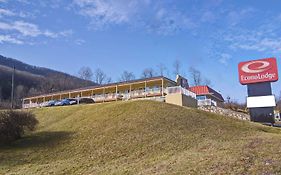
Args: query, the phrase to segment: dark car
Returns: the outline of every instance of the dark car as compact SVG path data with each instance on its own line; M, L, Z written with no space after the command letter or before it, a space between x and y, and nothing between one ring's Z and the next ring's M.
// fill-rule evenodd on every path
M95 101L91 98L81 98L79 101L80 104L86 104L95 103Z

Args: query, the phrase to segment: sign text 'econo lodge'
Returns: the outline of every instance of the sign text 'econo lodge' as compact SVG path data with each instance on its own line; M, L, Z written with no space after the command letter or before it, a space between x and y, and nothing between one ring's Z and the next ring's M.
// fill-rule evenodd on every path
M256 60L252 61L244 62L239 63L239 75L240 83L244 85L247 84L265 82L274 82L278 80L278 76L277 63L276 58L267 58L265 59Z

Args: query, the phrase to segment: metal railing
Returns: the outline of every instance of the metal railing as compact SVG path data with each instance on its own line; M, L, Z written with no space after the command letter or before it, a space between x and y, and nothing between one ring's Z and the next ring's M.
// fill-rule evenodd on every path
M195 93L188 90L184 88L178 86L176 87L170 87L166 88L166 93L169 94L183 94L187 96L189 96L195 99L196 99L196 95Z
M217 106L217 102L214 101L210 99L206 99L204 100L198 100L198 106Z
M35 108L40 106L40 104L35 103L31 103L29 104L23 104L23 108L25 109L30 108Z
M138 90L133 90L129 93L130 92L120 92L116 94L117 93L98 94L92 96L88 96L76 97L79 98L91 98L96 102L112 101L117 100L124 100L124 101L132 99L148 97L162 96L162 88L147 88L146 90L142 89ZM48 106L46 105L50 102L45 102L43 103L33 103L23 104L23 108L30 108L41 107ZM195 94L187 90L182 88L180 91L181 93L186 94L195 98L196 96ZM165 95L168 91L171 92L172 90L173 89L168 90L168 88L164 88L163 90ZM176 87L174 88L178 88L180 87Z

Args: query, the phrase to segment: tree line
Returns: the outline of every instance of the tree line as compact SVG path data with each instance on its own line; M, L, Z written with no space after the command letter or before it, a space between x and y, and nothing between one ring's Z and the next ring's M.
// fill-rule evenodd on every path
M162 63L158 64L155 69L151 67L146 68L142 70L141 75L137 76L132 72L125 70L122 72L117 81L121 81L124 82L134 80L140 78L151 78L157 76L166 76L170 78L171 79L175 79L176 75L181 75L186 76L186 72L184 71L181 63L179 60L175 60L173 64L172 78L170 72L166 66ZM90 81L92 81L100 85L110 83L112 82L112 78L105 73L101 68L98 68L93 71L90 67L84 66L85 67L81 67L78 73L79 78ZM191 85L195 86L204 85L211 85L211 81L207 78L203 76L203 74L199 70L194 67L190 67L188 70L189 76L186 78L189 78Z

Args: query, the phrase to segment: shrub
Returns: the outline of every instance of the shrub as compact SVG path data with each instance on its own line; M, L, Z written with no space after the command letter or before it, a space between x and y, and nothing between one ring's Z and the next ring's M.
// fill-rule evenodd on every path
M0 143L6 144L14 141L21 138L25 132L26 131L33 131L38 123L38 120L36 119L34 114L30 112L18 111L8 110L10 111L6 111L0 112Z

